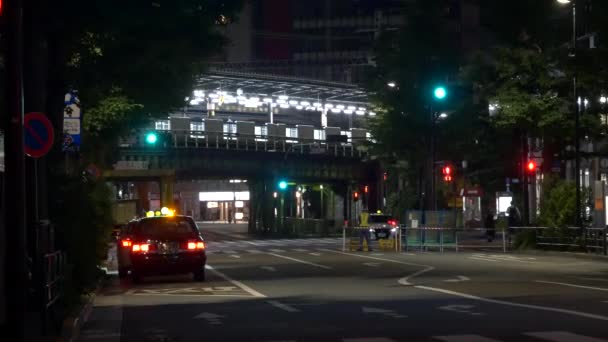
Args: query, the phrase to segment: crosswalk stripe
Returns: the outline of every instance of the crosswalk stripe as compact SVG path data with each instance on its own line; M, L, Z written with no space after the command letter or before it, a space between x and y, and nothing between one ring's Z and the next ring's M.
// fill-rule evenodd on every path
M557 342L568 342L572 341L583 342L606 342L607 340L585 336L567 332L561 331L549 331L547 332L535 332L525 333L525 335L537 338L548 341Z
M448 342L500 342L497 340L485 337L478 335L450 335L448 336L434 336L431 338L438 340Z
M344 342L395 342L395 340L389 338L379 337L372 337L368 338L348 338L341 340Z

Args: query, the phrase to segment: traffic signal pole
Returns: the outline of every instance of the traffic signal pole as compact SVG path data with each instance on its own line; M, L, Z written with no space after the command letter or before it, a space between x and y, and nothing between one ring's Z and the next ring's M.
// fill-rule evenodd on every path
M4 257L6 312L6 336L13 341L24 341L28 282L26 227L25 174L24 139L24 110L23 77L24 44L23 33L23 0L6 0L4 4L3 14L7 22L7 59L6 63L7 79L7 104L4 117L5 139L5 191L3 195L5 231L5 253Z

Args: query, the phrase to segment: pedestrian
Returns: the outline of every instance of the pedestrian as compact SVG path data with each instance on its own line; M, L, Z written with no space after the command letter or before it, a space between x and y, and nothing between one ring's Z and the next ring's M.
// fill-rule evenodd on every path
M491 209L489 209L486 216L484 224L486 229L486 233L488 242L492 242L495 237L495 222L494 211Z
M367 209L363 209L360 215L359 222L359 228L360 234L359 238L360 242L358 251L363 251L363 242L366 241L368 249L368 251L372 252L371 241L371 234L369 228L369 213Z
M509 244L510 244L512 240L512 236L513 236L515 232L515 228L513 227L518 227L516 226L520 225L521 219L521 215L519 209L516 207L514 202L512 200L511 204L507 210L508 222Z

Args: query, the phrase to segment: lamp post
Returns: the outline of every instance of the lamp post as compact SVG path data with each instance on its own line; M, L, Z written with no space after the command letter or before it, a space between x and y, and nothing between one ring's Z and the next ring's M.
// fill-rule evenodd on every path
M436 169L435 165L436 157L436 125L438 120L447 118L447 113L443 112L439 113L435 112L432 105L430 107L431 129L431 194L431 198L433 205L433 210L437 211L436 180ZM435 101L440 101L444 100L447 96L447 91L445 87L441 86L436 86L433 91L433 96Z
M575 64L572 78L574 99L575 103L575 180L576 194L575 198L576 202L575 208L576 212L576 226L582 229L581 210L581 194L580 187L581 187L580 162L580 106L582 102L577 93L577 83L576 66ZM561 4L570 4L572 8L572 32L570 58L576 58L577 52L576 44L577 38L576 1L577 0L555 0Z

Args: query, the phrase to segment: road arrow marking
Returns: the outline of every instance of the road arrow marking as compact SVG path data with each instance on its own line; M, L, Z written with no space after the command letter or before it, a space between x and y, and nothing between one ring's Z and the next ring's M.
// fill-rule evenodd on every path
M215 314L213 313L204 312L194 317L194 319L204 319L206 320L208 324L215 325L220 325L222 324L221 319L225 316Z
M271 266L263 266L259 268L272 272L276 272L276 268Z
M465 276L457 276L457 279L448 279L443 281L446 282L459 282L468 281L471 279Z
M407 317L406 315L397 314L395 311L391 310L381 309L377 308L363 307L361 312L368 314L377 314L398 319L408 318Z
M363 263L363 265L370 267L378 267L382 264L381 263L377 263L372 262L368 263Z
M477 316L481 315L485 315L482 313L471 312L471 309L475 307L474 305L446 305L448 306L444 306L437 308L441 310L442 310L455 312L468 314Z

